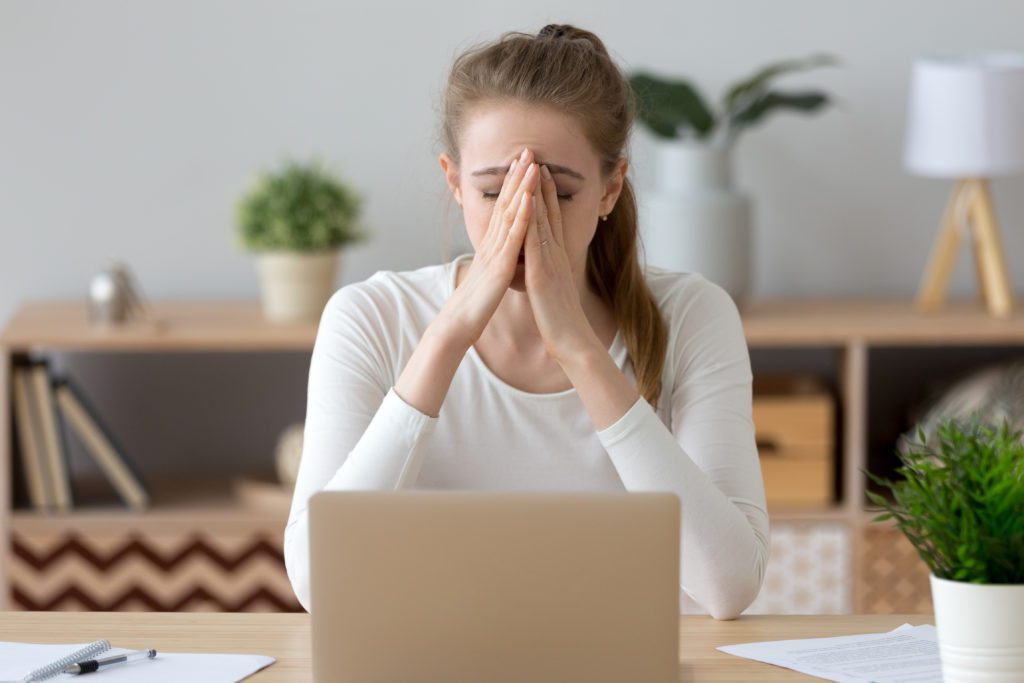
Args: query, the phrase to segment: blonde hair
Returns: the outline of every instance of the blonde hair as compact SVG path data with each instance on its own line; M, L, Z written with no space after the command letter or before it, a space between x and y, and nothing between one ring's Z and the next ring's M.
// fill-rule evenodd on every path
M471 111L480 104L507 101L547 106L574 117L600 158L602 178L608 178L623 153L632 128L637 105L628 81L612 60L602 41L593 33L567 24L548 24L536 35L513 31L502 34L498 40L471 48L455 58L444 95L441 143L457 165L460 161L458 142ZM653 296L644 279L638 256L638 226L636 200L631 182L627 177L616 203L606 221L600 221L588 249L586 273L590 286L612 309L633 366L639 392L653 406L657 407L667 344L667 329Z

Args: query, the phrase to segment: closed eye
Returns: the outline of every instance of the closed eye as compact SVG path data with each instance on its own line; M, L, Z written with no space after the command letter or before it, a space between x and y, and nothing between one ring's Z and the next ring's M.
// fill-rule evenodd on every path
M492 201L496 199L499 193L494 193L482 192L482 197L488 201ZM558 195L558 198L567 201L571 201L575 195L575 193L572 194Z

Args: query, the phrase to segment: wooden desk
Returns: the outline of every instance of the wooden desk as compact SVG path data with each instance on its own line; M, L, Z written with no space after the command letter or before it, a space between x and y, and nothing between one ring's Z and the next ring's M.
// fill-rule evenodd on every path
M0 641L85 643L100 638L110 639L114 646L133 648L154 647L158 650L186 652L248 652L274 656L279 661L248 679L256 683L286 682L297 683L311 680L310 623L308 614L253 613L32 612L0 612ZM745 642L845 635L887 631L906 622L916 625L934 622L932 615L853 615L849 616L748 616L732 621L717 621L705 616L681 616L681 650L680 681L809 681L807 676L777 667L721 653L714 647Z

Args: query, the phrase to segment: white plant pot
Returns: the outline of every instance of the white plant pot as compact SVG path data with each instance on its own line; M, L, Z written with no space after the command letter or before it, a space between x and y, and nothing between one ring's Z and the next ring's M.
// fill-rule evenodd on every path
M930 579L944 683L976 682L995 683L1019 683L1024 680L1024 584L976 584L942 579L932 575Z
M256 253L256 264L259 275L264 315L273 322L306 322L319 320L325 306L334 291L340 256L340 248L317 251L264 251Z
M676 271L700 273L725 289L741 308L749 297L752 277L751 203L749 197L731 186L731 150L723 148L681 141L658 144L657 184L654 189L640 193L640 223L646 263Z

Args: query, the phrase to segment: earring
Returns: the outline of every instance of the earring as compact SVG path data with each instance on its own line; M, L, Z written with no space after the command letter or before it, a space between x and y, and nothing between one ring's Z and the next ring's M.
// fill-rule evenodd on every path
M600 219L603 221L607 221L608 217L608 214L604 214L606 215L600 216Z

